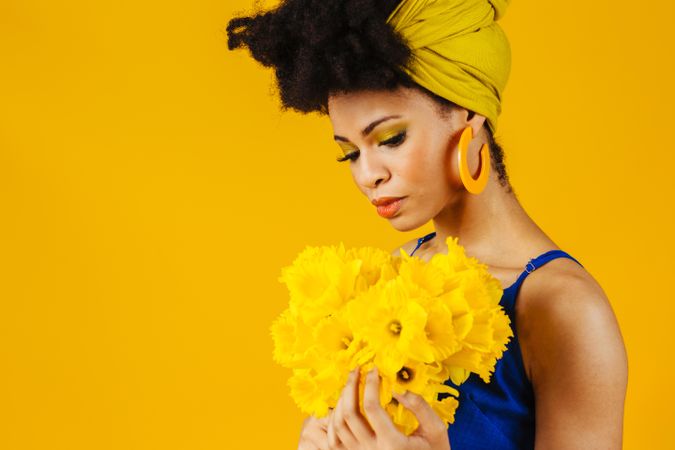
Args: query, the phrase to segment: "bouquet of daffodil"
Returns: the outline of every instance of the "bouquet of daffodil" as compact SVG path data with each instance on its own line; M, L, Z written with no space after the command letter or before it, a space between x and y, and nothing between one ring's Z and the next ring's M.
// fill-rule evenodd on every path
M286 284L290 294L289 307L272 323L271 332L274 342L274 361L294 371L288 382L292 397L302 411L321 418L335 407L350 370L359 365L362 376L375 365L380 375L380 401L400 431L409 436L418 426L416 416L393 398L392 393L403 393L408 390L423 396L441 418L449 424L453 422L460 392L443 382L449 379L458 386L473 372L487 383L513 334L508 317L499 304L503 291L501 285L476 258L467 257L457 238L447 237L448 254L435 254L428 263L401 250L400 257L372 247L345 250L344 246L306 247L291 265L283 268L279 281ZM360 409L363 414L363 383L360 383Z

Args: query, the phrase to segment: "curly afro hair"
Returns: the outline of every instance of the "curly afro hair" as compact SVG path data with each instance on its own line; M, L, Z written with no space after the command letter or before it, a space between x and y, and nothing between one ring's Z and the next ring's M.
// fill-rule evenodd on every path
M282 108L304 113L317 112L328 115L328 97L334 93L367 90L393 90L400 86L417 89L437 102L441 111L448 111L457 105L415 83L401 68L409 65L412 54L402 37L385 20L401 0L283 0L275 9L232 18L227 25L228 46L230 50L247 47L253 58L263 65L274 69ZM488 127L484 127L487 131L492 163L501 184L510 188L503 160L503 151Z

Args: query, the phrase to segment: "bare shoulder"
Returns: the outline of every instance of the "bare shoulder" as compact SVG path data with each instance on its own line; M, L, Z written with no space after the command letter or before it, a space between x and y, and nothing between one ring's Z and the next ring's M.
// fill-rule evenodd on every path
M412 253L413 249L416 247L417 243L417 238L414 238L401 245L401 246L394 249L391 253L392 255L397 256L401 256L401 249L404 249L408 255L409 254Z
M599 283L583 268L569 258L558 258L538 268L527 277L523 283L516 305L516 323L522 324L521 345L529 356L529 372L533 379L555 358L563 356L557 353L564 350L573 352L575 358L584 358L588 353L578 352L582 350L593 350L588 345L594 345L599 350L604 349L603 353L616 352L616 356L624 352L619 325L609 300ZM584 345L579 349L573 345Z
M620 448L622 420L628 373L627 354L617 319L605 293L597 281L583 268L569 258L558 258L536 269L524 280L516 305L516 324L526 370L534 388L537 406L538 438L542 443L560 443L583 439L594 448L612 443L612 448ZM577 437L571 436L566 430L581 431Z

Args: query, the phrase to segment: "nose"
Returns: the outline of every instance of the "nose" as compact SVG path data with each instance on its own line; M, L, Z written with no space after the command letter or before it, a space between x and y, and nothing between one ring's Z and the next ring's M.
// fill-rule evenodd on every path
M358 182L366 188L375 188L390 176L389 171L379 155L377 151L361 151L358 161L361 163L357 165L356 170L357 172L356 177Z

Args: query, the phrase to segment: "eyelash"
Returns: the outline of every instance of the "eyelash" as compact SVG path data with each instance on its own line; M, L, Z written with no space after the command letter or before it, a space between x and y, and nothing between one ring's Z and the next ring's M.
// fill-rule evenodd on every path
M384 141L378 145L389 145L392 147L397 147L403 143L407 135L405 130L390 138ZM348 160L355 161L357 156L361 152L358 150L336 159L339 162L343 162Z

